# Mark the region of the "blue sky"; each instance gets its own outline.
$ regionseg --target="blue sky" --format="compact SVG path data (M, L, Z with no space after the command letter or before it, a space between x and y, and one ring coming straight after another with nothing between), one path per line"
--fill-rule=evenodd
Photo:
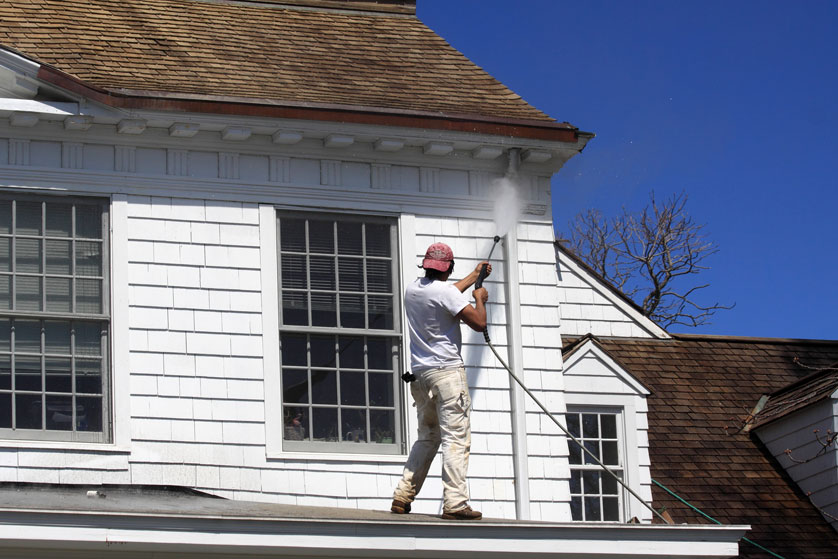
M583 153L568 162L552 181L554 222L558 231L567 230L567 224L578 212L595 207L610 215L644 206L652 189L659 199L685 190L689 197L688 210L721 250L707 261L711 268L698 278L711 283L699 301L737 304L733 310L717 312L711 324L696 328L673 327L671 331L741 336L838 339L838 215L838 22L838 1L775 2L690 1L418 0L418 16L452 45L535 106L555 118L596 134Z

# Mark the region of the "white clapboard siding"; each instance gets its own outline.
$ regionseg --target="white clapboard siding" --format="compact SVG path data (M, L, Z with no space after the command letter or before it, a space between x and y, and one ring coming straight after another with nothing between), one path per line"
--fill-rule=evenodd
M825 441L829 432L838 433L838 398L833 397L813 404L803 409L757 429L756 434L779 463L818 509L823 512L826 519L838 531L838 521L834 519L838 514L838 450L834 443L826 447L819 441Z

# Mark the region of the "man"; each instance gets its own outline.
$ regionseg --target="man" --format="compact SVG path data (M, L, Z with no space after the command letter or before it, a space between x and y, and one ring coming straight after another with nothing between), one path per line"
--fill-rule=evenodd
M453 250L444 243L434 243L428 248L422 263L426 275L408 286L405 293L405 303L410 339L412 371L416 378L410 385L418 416L418 438L411 450L401 479L394 493L391 511L397 514L409 513L411 504L421 489L438 448L442 445L443 519L476 520L483 516L480 512L472 510L468 504L466 477L470 447L470 421L471 403L461 351L460 321L464 322L475 331L482 332L486 329L486 304L488 297L487 289L480 287L472 292L476 303L472 306L464 292L475 283L483 265L491 272L489 262L482 262L468 276L453 284L446 283L454 268Z

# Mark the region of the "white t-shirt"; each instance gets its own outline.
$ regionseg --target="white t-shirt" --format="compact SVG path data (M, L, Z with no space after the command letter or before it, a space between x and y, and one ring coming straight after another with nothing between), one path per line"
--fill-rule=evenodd
M461 366L463 362L459 352L462 344L460 326L460 321L456 315L469 304L468 297L452 284L441 281L436 281L421 277L408 286L405 292L405 305L411 344L411 368L414 373L436 368L452 366Z

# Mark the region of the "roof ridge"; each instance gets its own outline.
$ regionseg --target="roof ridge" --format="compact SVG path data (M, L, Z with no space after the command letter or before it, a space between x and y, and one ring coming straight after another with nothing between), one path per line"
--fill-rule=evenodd
M274 7L284 9L293 9L327 11L353 12L364 13L379 13L393 15L407 15L416 16L416 0L192 0L220 4L249 5L257 5L261 7Z
M675 340L690 341L730 341L746 343L796 344L827 345L838 345L838 340L820 339L791 338L743 336L727 335L701 334L678 333L669 333Z

